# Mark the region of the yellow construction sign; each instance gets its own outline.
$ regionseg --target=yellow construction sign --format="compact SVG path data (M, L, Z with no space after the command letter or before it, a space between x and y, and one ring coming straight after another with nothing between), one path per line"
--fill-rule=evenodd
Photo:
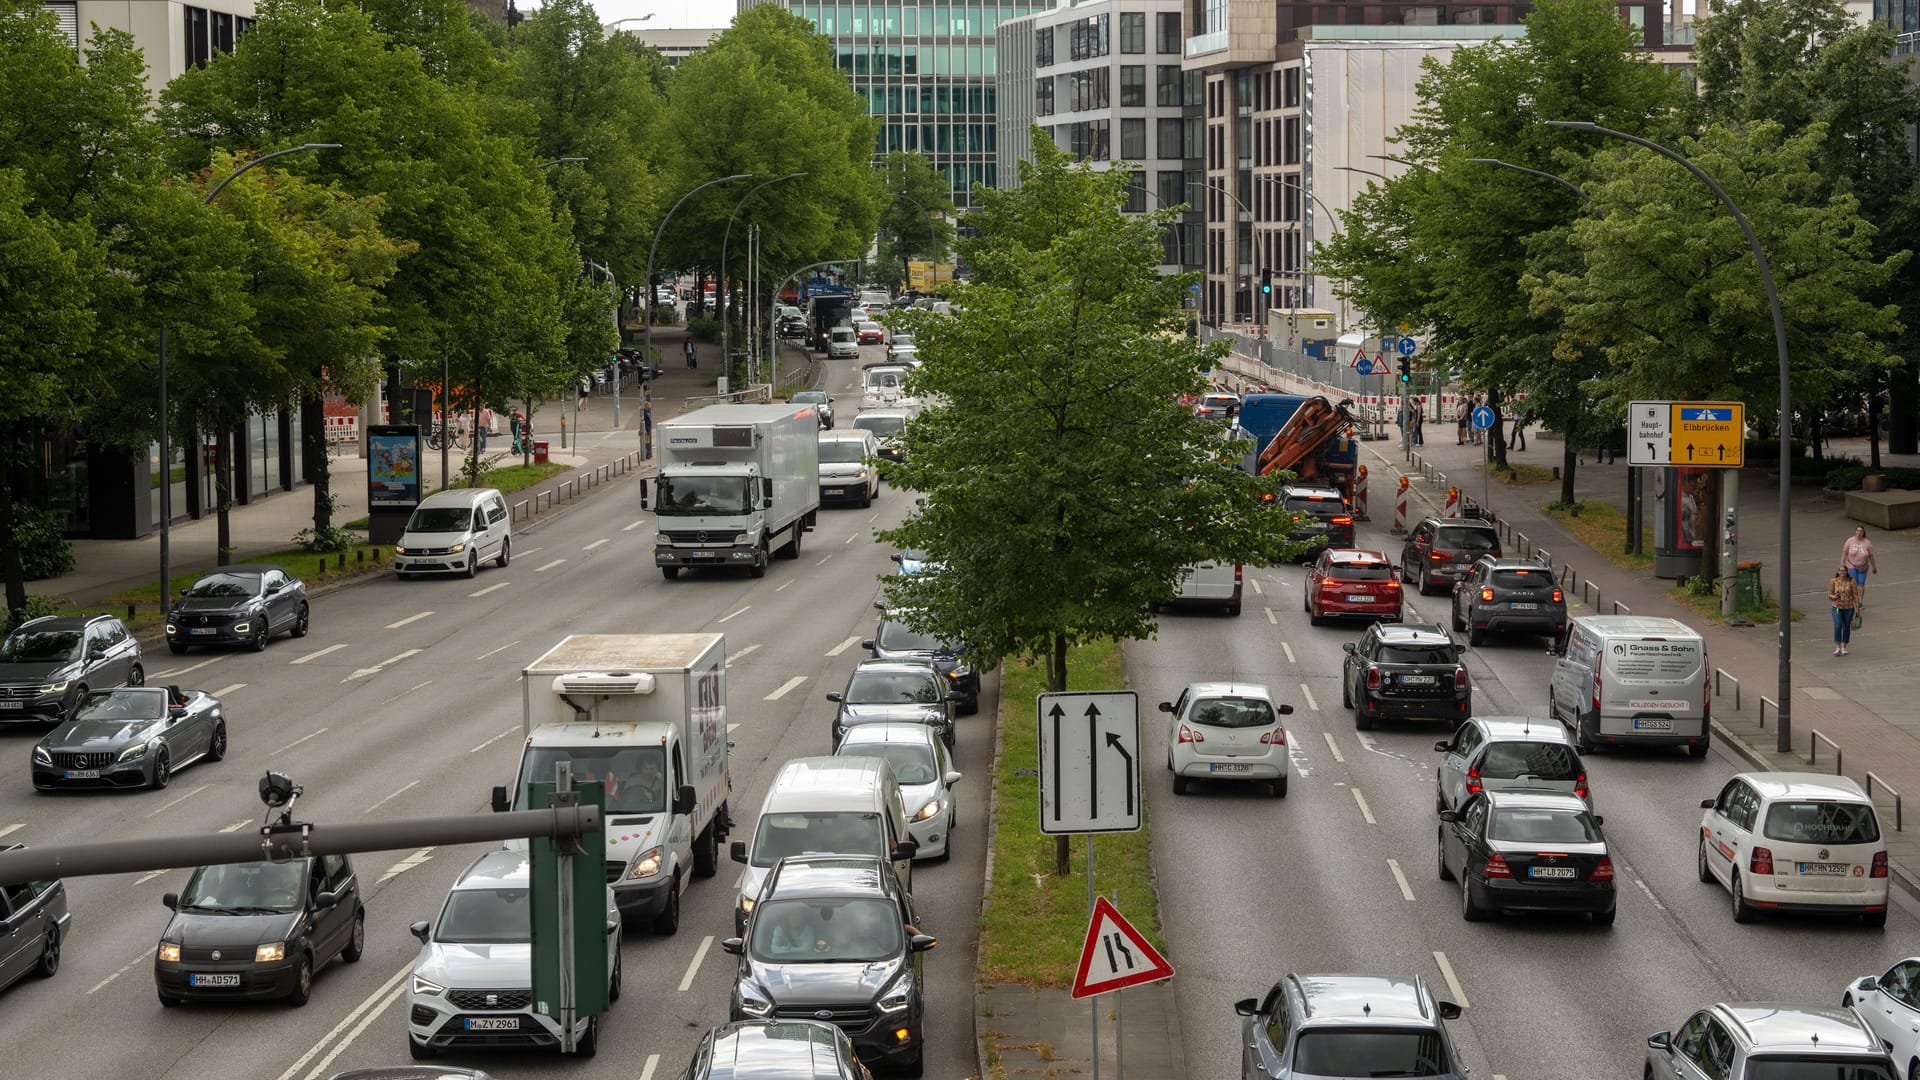
M1672 402L1669 440L1671 464L1681 467L1741 468L1744 463L1744 404L1737 402Z

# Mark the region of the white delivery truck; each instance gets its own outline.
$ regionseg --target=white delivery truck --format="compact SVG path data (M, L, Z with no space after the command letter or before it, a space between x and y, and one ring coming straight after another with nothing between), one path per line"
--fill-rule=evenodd
M702 408L656 425L658 475L642 481L642 508L654 508L658 518L654 557L664 576L671 581L683 568L744 567L752 577L764 577L770 557L799 558L802 534L814 527L819 506L818 447L819 423L815 407L805 402L767 405L723 404Z
M606 876L624 921L650 920L655 933L672 934L679 928L680 896L694 877L712 877L717 871L720 848L730 829L725 642L722 634L569 635L526 668L522 678L524 748L514 788L494 787L493 810L526 809L530 782L552 782L556 763L567 762L575 782L598 781L605 785Z

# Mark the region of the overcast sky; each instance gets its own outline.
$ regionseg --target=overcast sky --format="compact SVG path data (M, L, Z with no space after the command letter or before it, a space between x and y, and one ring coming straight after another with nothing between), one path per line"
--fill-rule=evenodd
M644 24L626 23L622 29L651 28L723 28L730 25L738 9L737 0L590 0L603 25L624 18L653 14ZM540 0L516 0L521 11L532 11L542 6Z

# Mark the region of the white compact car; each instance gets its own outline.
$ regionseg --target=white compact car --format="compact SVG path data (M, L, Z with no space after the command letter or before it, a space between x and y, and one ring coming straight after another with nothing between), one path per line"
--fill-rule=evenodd
M856 428L820 432L818 467L821 505L840 501L866 508L880 493L880 480L877 464L879 444L872 432Z
M503 569L510 564L512 543L510 514L501 491L490 488L458 488L445 490L427 497L415 507L393 552L395 576L402 580L416 574L458 574L472 579L482 562L490 562Z
M450 892L437 923L415 922L410 929L423 942L412 971L407 994L409 1047L415 1060L433 1059L439 1052L500 1047L559 1048L563 1029L555 1019L533 1011L529 855L524 851L502 851L485 853L462 873ZM617 1000L621 991L620 916L611 890L607 889L608 1000ZM598 1015L576 1022L575 1055L588 1058L596 1054Z
M1721 883L1730 891L1735 922L1751 922L1763 911L1857 914L1867 926L1885 926L1889 899L1888 852L1872 802L1855 782L1843 776L1812 773L1742 773L1730 779L1716 798L1703 800L1697 859L1700 881Z
M1892 965L1884 974L1854 980L1843 992L1842 1007L1851 1008L1875 1038L1885 1046L1898 1069L1910 1077L1920 1071L1920 957L1910 957Z
M907 812L909 836L919 845L914 859L945 859L950 853L950 837L957 813L952 787L962 779L962 774L954 769L946 745L934 728L918 723L878 723L850 727L834 753L837 757L868 756L884 758L891 764Z
M1274 703L1269 688L1258 684L1202 681L1188 685L1175 702L1160 702L1159 710L1169 714L1167 763L1175 795L1188 794L1192 779L1267 781L1274 796L1284 798L1287 793L1290 769L1287 734L1279 717L1293 713L1292 705Z

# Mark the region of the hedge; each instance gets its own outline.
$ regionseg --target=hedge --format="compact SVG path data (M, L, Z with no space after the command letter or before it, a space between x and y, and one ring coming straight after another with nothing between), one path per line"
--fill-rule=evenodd
M1887 467L1877 469L1855 464L1842 468L1834 469L1827 474L1826 488L1837 491L1852 491L1861 489L1861 479L1867 475L1883 475L1886 479L1886 485L1889 489L1910 490L1920 490L1920 469L1911 468Z

